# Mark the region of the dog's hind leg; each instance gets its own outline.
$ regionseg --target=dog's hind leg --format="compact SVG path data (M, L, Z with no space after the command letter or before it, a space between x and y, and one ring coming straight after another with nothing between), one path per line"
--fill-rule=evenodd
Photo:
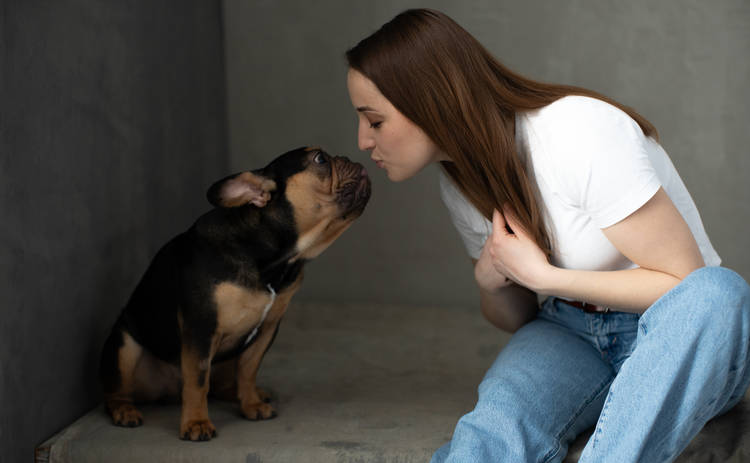
M140 426L143 421L142 414L134 407L134 390L135 380L134 375L137 363L143 352L142 347L126 332L117 323L105 343L100 364L100 378L104 394L105 404L114 424L119 426L132 427Z

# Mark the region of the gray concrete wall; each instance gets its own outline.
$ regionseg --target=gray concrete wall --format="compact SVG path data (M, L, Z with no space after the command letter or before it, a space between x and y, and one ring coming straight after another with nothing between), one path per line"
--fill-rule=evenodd
M749 172L750 100L745 83L749 81L750 4L742 0L711 2L689 0L612 2L595 0L561 2L519 1L352 2L340 0L265 2L224 1L231 160L226 157L221 15L218 2L131 1L127 2L0 0L0 308L0 461L29 461L33 447L95 404L99 398L95 375L99 351L109 325L158 247L206 208L204 189L213 180L228 171L260 166L278 153L303 144L321 144L331 151L368 161L356 148L356 118L346 95L343 51L406 7L429 6L443 10L462 24L508 65L534 78L590 86L637 108L660 129L663 142L699 206L708 232L726 264L750 278L750 250L746 243L750 190L744 176ZM310 267L299 299L366 301L450 305L476 304L469 262L438 198L434 168L403 184L391 184L373 167L374 196L363 218Z
M31 462L34 447L95 405L100 398L96 376L100 347L112 322L156 250L166 239L189 226L195 216L209 207L204 195L207 185L227 172L223 61L220 4L201 0L177 2L151 1L101 2L90 0L36 1L14 0L0 2L0 244L0 462Z
M614 2L597 0L565 1L528 0L459 2L447 0L422 2L401 1L359 2L324 0L313 2L252 2L224 0L231 158L234 169L260 166L277 153L301 144L320 144L335 153L347 154L367 163L368 157L356 149L356 118L346 93L344 51L405 8L426 6L439 9L453 17L509 67L536 79L590 87L634 107L656 125L666 148L698 206L711 239L726 264L750 280L750 247L747 242L750 213L750 156L746 155L750 141L750 91L746 85L750 80L750 3L744 0L713 2L687 0ZM308 268L306 283L298 297L319 300L360 300L439 304L476 304L470 263L439 199L434 168L405 183L393 184L370 162L374 185L372 202L362 218L339 241Z

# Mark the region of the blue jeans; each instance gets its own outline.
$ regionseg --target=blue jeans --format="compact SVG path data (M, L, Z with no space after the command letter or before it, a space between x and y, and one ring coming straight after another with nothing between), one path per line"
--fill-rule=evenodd
M587 313L551 297L543 305L537 318L520 329L501 352L479 386L476 408L459 420L451 441L439 449L431 462L562 462L570 443L580 432L597 425L579 460L583 463L672 462L710 418L727 411L742 398L750 382L750 288L740 275L722 267L705 267L694 272L656 302L641 316L625 312Z

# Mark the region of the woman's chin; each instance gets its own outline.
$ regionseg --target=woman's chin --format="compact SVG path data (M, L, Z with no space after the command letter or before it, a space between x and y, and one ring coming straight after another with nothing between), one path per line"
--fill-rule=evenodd
M386 168L386 173L389 180L396 183L404 181L414 176L415 173L405 172L400 171Z
M394 174L388 171L386 174L390 181L397 183L405 180L409 177L400 176L396 174Z

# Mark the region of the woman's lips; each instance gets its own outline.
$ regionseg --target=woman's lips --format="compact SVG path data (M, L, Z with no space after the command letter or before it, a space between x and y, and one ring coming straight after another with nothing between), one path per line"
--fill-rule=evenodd
M374 161L379 168L383 168L384 166L384 162L381 160L374 160Z

